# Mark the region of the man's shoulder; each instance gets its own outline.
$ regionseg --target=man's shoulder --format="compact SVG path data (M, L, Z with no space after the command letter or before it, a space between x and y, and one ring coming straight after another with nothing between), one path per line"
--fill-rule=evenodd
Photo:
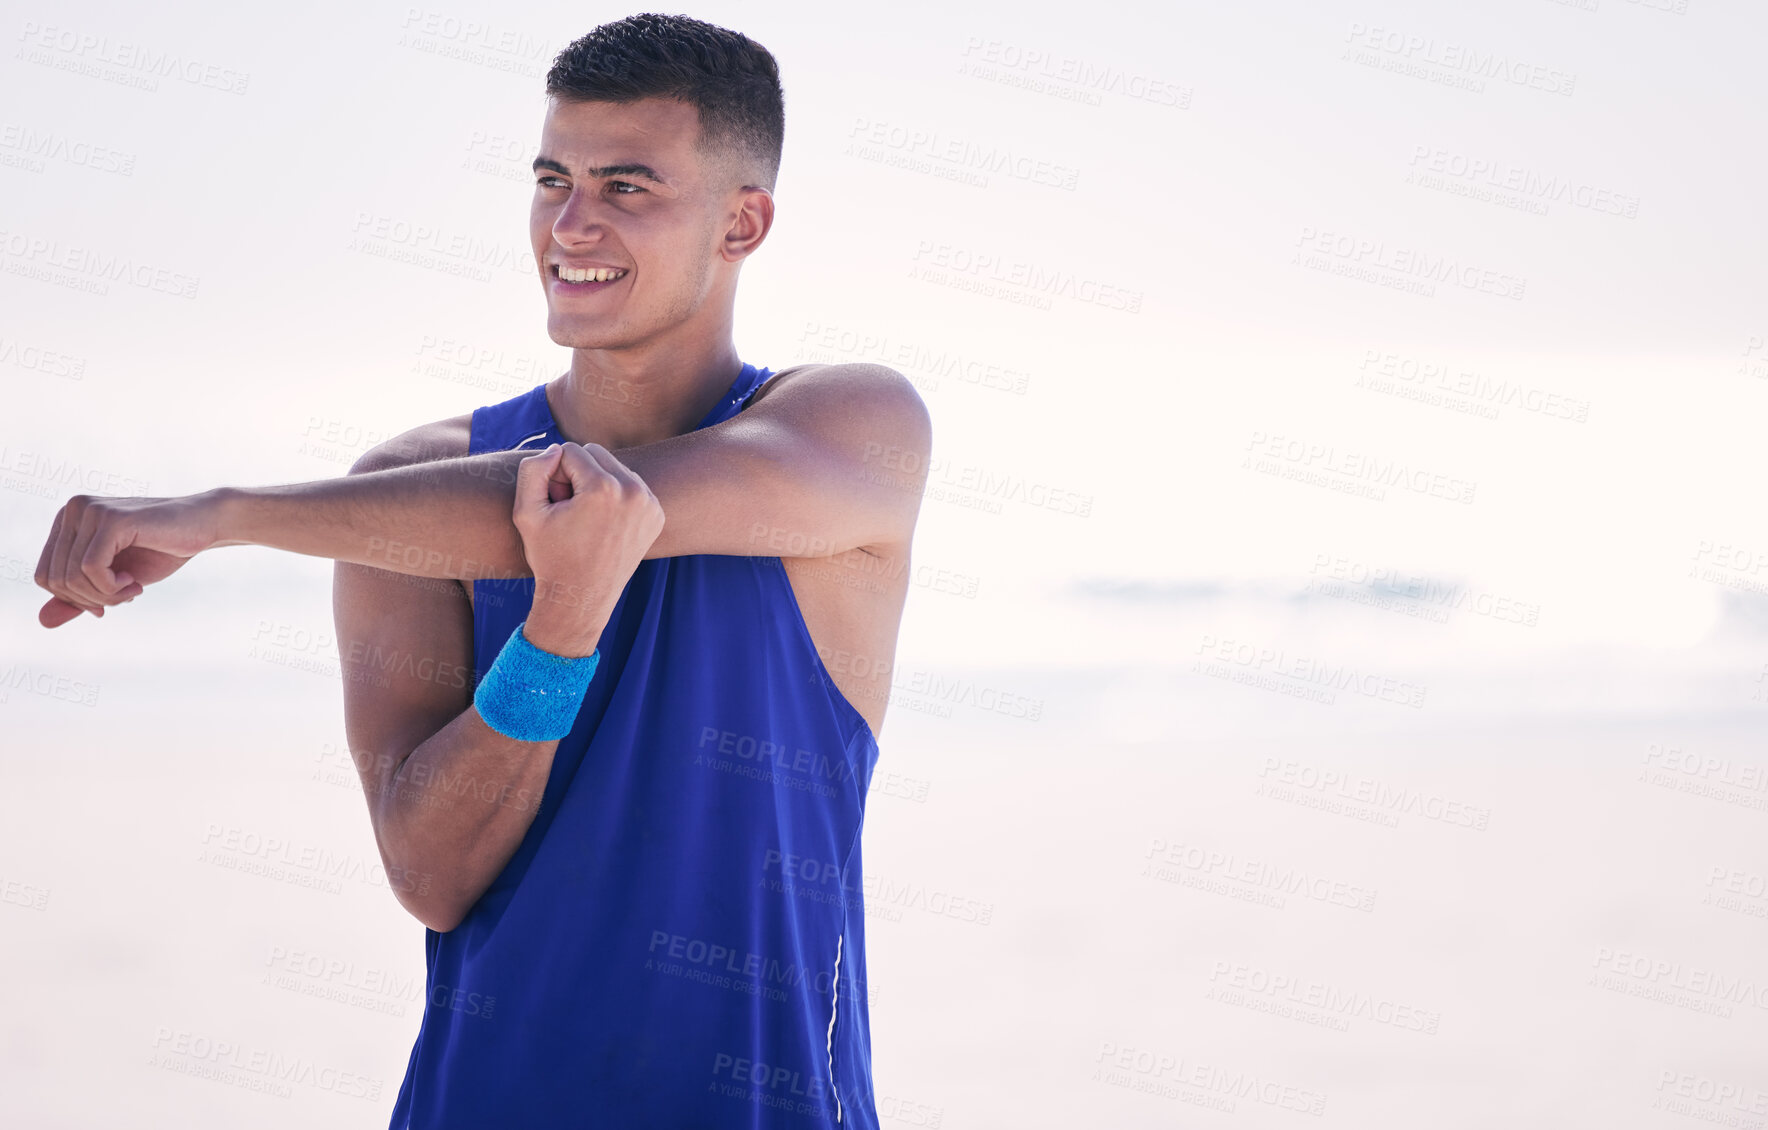
M904 374L888 366L870 362L808 363L790 366L768 377L749 402L751 407L771 394L778 396L782 389L792 390L790 396L780 397L781 402L788 400L805 405L809 411L837 410L842 417L868 419L874 426L896 424L910 433L930 432L930 416L917 388Z
M549 382L543 382L498 402L412 428L368 450L350 469L355 474L467 456L475 451L492 452L517 447L548 429L552 419L546 396Z
M915 387L904 375L894 368L874 362L837 362L833 363L802 363L788 366L773 373L764 380L757 390L755 400L782 387L813 384L822 385L837 383L887 388L913 392Z
M916 387L905 375L887 365L865 362L796 365L779 371L761 387L777 386L776 398L760 411L785 424L784 430L808 440L821 451L816 474L829 481L847 481L851 495L867 495L875 502L880 524L890 530L854 548L872 557L894 557L906 553L912 538L931 461L932 418Z
M473 412L469 412L419 425L379 443L360 456L349 470L351 474L365 473L469 455Z

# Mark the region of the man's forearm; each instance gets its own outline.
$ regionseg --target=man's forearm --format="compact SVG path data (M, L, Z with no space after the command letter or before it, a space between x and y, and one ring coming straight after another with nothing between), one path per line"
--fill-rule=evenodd
M445 932L457 925L511 860L538 812L559 741L522 742L492 731L471 707L393 766L383 767L379 780L377 832L390 865L415 882L404 882L394 892L407 909L433 929Z
M252 544L374 567L413 576L470 580L532 576L513 517L517 465L535 451L504 451L352 474L346 477L283 485L220 488L210 493L216 513L217 546Z

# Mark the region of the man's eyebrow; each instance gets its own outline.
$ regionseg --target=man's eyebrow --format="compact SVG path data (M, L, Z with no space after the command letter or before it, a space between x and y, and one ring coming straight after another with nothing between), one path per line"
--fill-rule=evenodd
M597 178L619 176L635 176L648 179L658 184L667 186L669 182L648 165L637 163L618 164L597 168L589 168L582 170L581 174L574 174L559 161L543 156L537 156L533 162L533 171L538 172L543 169L567 175L580 175L590 178Z

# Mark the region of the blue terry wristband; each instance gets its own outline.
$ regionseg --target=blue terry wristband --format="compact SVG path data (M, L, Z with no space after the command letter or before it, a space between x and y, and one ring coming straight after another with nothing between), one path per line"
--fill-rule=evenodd
M569 735L584 696L599 663L599 648L586 657L565 657L538 648L525 638L525 621L518 624L475 691L474 704L487 726L506 736L523 741L553 740Z

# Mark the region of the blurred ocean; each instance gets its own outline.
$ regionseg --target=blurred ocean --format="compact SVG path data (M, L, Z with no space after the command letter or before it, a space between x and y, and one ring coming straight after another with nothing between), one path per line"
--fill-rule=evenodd
M1270 596L1199 586L1130 600L1082 589L1025 606L1055 624L1088 620L1129 639L1128 613L1170 647L1164 662L975 667L945 664L918 643L963 597L917 594L869 802L864 846L875 1082L888 1125L1058 1126L1291 1125L1298 1113L1343 1126L1441 1125L1664 1125L1668 1111L1745 1119L1767 1039L1768 759L1761 744L1768 637L1735 617L1689 648L1551 652L1493 663L1458 662L1443 644L1451 635L1529 631L1460 613L1444 624L1320 592ZM329 631L324 578L273 593L249 593L249 548L198 560L208 601L148 600L56 633L67 656L41 667L97 689L94 706L10 687L0 708L7 740L0 911L14 996L3 1047L16 1126L87 1127L115 1117L117 1095L190 1126L380 1124L397 1088L422 1006L422 931L386 889L343 738L335 653L294 643ZM226 1084L193 1080L207 1042L364 1082L265 1093L251 1071ZM1230 631L1289 650L1282 659L1216 643ZM34 609L39 589L6 587L7 623Z

